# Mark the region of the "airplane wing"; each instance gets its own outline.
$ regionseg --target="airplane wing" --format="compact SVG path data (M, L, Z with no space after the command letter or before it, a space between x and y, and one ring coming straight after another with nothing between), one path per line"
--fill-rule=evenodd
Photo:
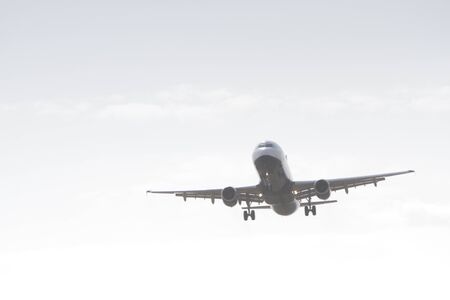
M210 200L214 203L215 199L222 199L222 189L206 189L204 190L185 190L163 191L154 191L150 190L146 193L163 194L172 194L179 197L183 197L185 202L188 198L212 199ZM245 187L237 187L236 190L238 194L238 202L263 203L264 201L260 196L260 192L257 186L247 186Z
M345 190L346 193L348 193L349 189L370 184L374 184L376 187L378 182L383 181L388 177L406 174L415 172L412 169L407 171L397 172L380 174L363 176L355 177L342 178L330 179L326 179L329 183L331 191ZM294 182L294 190L296 193L296 199L300 200L316 196L316 193L314 187L315 180L313 181L298 181Z

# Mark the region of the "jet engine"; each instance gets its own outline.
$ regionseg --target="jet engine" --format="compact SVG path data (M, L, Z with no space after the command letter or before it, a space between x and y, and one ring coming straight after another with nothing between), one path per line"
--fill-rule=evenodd
M238 200L238 195L237 190L233 187L230 186L225 188L222 191L222 199L225 205L231 207L232 207L236 205Z
M327 180L323 179L322 179L320 180L319 180L314 183L314 188L316 192L318 198L325 200L329 198L331 193L330 186L329 182Z

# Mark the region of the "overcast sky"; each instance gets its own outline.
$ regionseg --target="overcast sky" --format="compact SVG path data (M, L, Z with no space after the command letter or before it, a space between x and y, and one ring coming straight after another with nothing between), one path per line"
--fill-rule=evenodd
M448 1L101 1L0 1L0 299L239 299L245 297L255 299L378 299L382 298L447 299L450 264L449 143L450 119L450 5ZM250 157L256 144L265 139L276 140L287 154L291 170L296 180L318 179L415 169L416 174L394 177L381 184L331 195L339 203L318 208L318 216L306 218L302 211L286 218L269 211L258 211L256 222L243 222L241 210L205 200L183 200L170 196L145 196L146 189L221 188L259 183Z

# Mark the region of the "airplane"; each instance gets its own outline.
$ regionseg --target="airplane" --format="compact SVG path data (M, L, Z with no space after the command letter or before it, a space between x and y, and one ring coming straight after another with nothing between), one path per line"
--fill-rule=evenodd
M271 140L257 144L252 156L254 165L260 178L259 184L253 186L235 187L229 186L222 189L190 190L160 191L147 190L147 193L162 194L171 194L183 198L185 202L189 198L196 198L211 199L213 205L216 199L221 199L226 206L233 207L237 204L245 203L243 215L245 222L250 218L255 221L255 209L271 209L279 215L286 216L293 214L300 207L304 207L305 216L316 215L316 206L326 204L334 203L338 200L329 200L332 191L344 190L348 194L350 188L372 184L376 187L379 182L391 176L413 173L413 170L364 176L332 179L324 179L301 181L294 181L291 175L286 156L280 146ZM312 202L313 196L320 199Z

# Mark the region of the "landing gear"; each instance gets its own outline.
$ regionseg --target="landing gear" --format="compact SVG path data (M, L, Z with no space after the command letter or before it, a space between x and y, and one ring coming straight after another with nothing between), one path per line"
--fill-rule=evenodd
M250 202L247 202L247 211L246 209L243 213L244 219L246 222L250 216L251 220L255 220L256 216L255 215L255 211L253 210L251 210L250 206Z
M309 216L309 214L311 211L314 217L316 214L316 206L314 205L312 205L311 201L311 197L307 197L308 205L304 206L305 214L305 216Z
M247 221L250 216L251 220L255 220L255 211L253 210L249 211L245 211L243 212L244 216L244 220Z
M305 216L309 216L310 211L314 217L316 214L316 206L314 205L310 206L312 205L309 206L305 206L304 208L305 212Z

